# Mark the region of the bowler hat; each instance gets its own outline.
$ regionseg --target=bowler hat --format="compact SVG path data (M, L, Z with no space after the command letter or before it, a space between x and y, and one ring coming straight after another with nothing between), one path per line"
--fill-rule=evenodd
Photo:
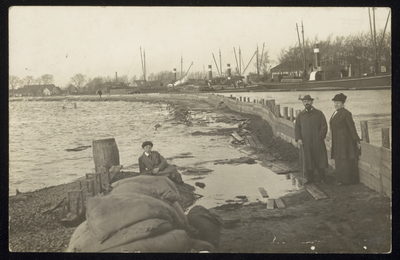
M346 96L342 93L338 94L336 94L334 98L333 97L332 101L342 101L340 102L344 103L347 97L348 96Z
M144 143L143 141L142 148L143 148L148 145L151 145L149 146L153 147L153 143L150 141L145 141Z
M301 97L302 102L304 100L309 100L313 101L314 99L310 97L312 96L309 95L305 95L302 99Z

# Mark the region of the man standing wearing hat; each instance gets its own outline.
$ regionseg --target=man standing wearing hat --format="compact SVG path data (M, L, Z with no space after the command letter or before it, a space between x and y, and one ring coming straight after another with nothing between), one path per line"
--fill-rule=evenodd
M328 166L327 152L324 139L325 139L327 132L327 121L322 111L315 109L312 105L314 100L310 95L306 95L301 99L305 108L304 110L300 112L295 122L295 139L303 153L303 168L305 171L306 184L314 182L314 169L318 169L320 181L325 183L325 170Z
M168 164L164 157L156 151L152 151L153 143L150 141L146 141L141 145L144 151L142 155L138 158L140 172L141 174L162 176L169 177L173 181L178 184L183 184L181 175L173 165Z

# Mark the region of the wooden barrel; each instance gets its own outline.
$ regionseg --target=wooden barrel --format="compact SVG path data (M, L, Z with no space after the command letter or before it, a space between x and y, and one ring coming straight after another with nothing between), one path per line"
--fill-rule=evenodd
M119 152L116 142L114 138L108 138L110 139L94 140L92 144L93 150L93 157L95 165L95 169L96 173L102 172L106 172L105 171L104 165L105 167L106 165L110 167L113 165L120 165Z

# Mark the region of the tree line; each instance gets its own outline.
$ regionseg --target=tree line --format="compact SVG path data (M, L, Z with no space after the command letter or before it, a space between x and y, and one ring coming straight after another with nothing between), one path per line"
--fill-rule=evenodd
M349 64L356 64L363 68L363 71L367 71L373 63L384 66L391 71L391 59L392 55L391 46L391 31L384 33L383 29L376 34L377 47L375 49L371 33L362 32L345 36L338 36L334 38L331 34L324 40L319 40L317 35L312 41L308 37L302 45L295 43L285 48L281 49L278 59L278 63L290 62L296 61L303 62L305 57L306 62L314 61L314 44L318 42L320 51L320 60L343 60ZM84 91L95 91L103 87L104 83L116 81L114 77L107 76L105 77L99 76L91 78L79 73L74 75L64 87L65 89L71 84ZM208 75L208 71L197 71L191 72L187 71L177 72L175 76L172 71L166 70L155 73L150 73L146 78L147 81L169 81L172 83L175 79L179 80L185 76L196 79L206 79ZM54 80L54 75L46 74L36 78L32 76L27 76L22 79L14 75L9 75L9 88L14 89L27 85L53 84ZM273 63L277 63L277 61L271 61L267 50L260 53L258 53L257 62L253 63L254 68L258 68L260 75L267 78ZM138 79L136 75L130 78L126 75L116 77L119 84L127 86L134 86L136 80L143 80L143 74ZM233 67L231 73L235 75L245 74L251 61L246 65L242 59L241 64L241 74L238 68ZM218 75L214 68L213 75ZM221 74L226 75L226 68Z

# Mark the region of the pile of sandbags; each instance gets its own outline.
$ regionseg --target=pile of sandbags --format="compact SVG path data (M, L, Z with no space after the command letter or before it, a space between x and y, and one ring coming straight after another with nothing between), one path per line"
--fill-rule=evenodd
M212 245L207 242L191 238L185 230L191 230L187 218L178 202L179 194L173 182L166 177L158 176L140 176L121 180L112 184L113 188L109 195L88 198L87 202L86 221L76 228L72 236L66 252L168 252L211 251L215 249Z

